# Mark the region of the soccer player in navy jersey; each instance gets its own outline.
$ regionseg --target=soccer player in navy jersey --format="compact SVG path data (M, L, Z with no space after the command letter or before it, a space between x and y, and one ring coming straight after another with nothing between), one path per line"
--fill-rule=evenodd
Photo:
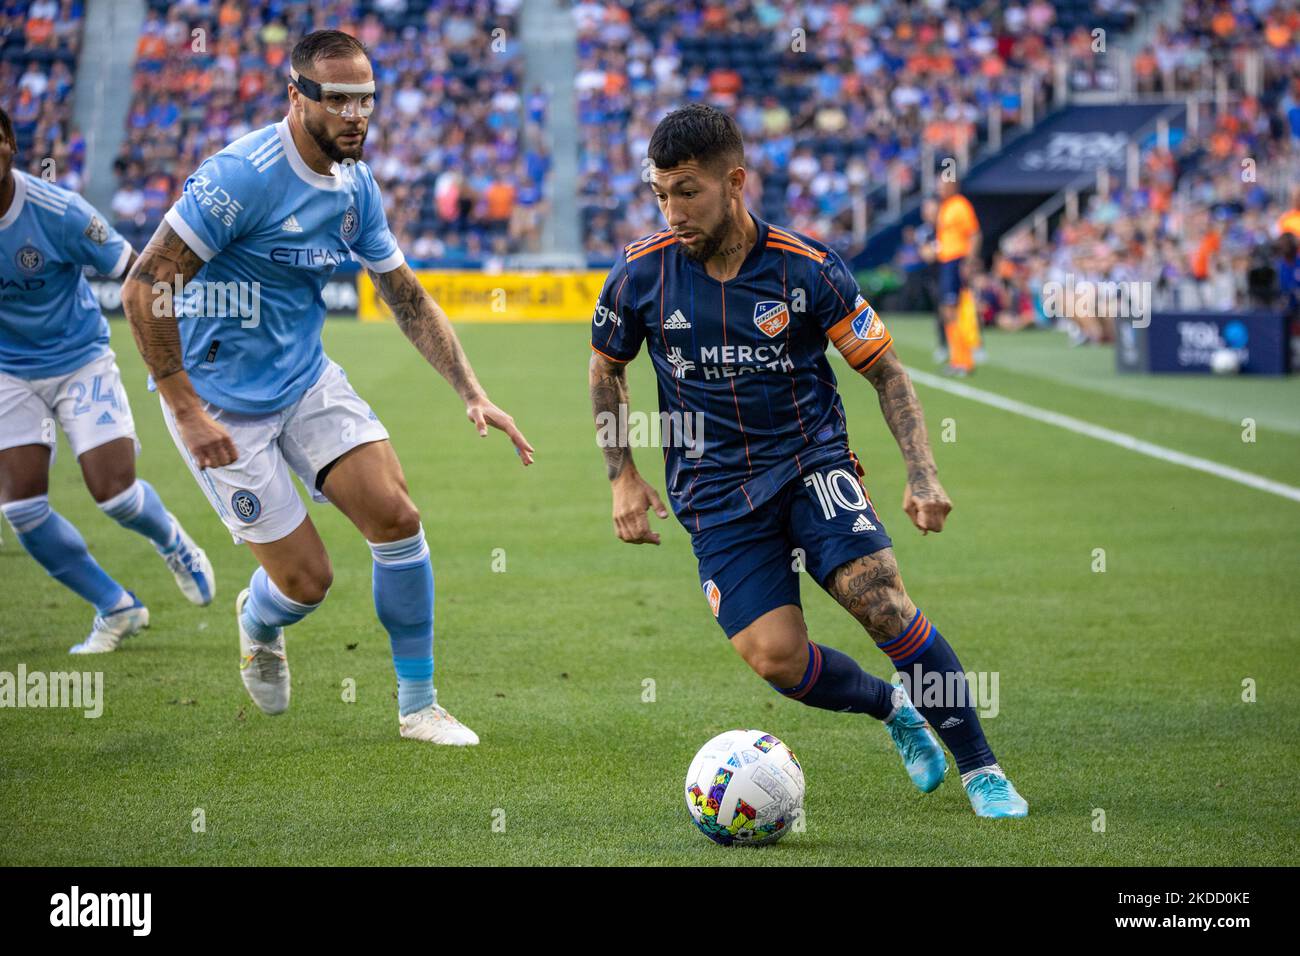
M902 507L921 533L940 532L952 506L938 479L919 402L885 327L839 256L821 243L763 221L746 209L743 141L734 119L711 106L693 103L662 119L649 142L650 182L668 228L628 245L606 279L592 322L591 397L598 425L625 419L628 396L625 368L645 343L657 376L661 421L702 424L670 429L665 451L666 487L675 515L691 535L701 586L714 616L746 663L783 695L818 708L871 715L884 722L914 783L925 793L939 786L947 770L944 752L927 729L933 727L951 751L977 816L1024 817L1029 809L994 757L966 693L922 694L935 686L966 691L965 673L953 650L905 591L889 539L862 483L863 471L848 444L845 415L825 349L829 340L872 385L908 468ZM832 647L809 640L801 608L797 568L802 566L863 626L905 679L895 688ZM612 489L614 530L623 542L659 544L645 512L667 518L663 501L637 470L625 442L601 441Z

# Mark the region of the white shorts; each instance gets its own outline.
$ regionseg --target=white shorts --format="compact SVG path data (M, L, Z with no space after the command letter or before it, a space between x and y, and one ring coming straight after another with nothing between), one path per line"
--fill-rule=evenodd
M51 463L57 447L56 423L62 427L75 456L113 440L125 437L135 438L134 421L113 351L108 351L74 371L58 376L36 379L23 379L0 371L0 450L30 444L45 444L51 449Z
M240 457L231 465L199 470L179 435L173 417L164 400L162 406L164 418L174 441L208 499L232 535L236 544L246 541L265 544L279 540L293 532L307 516L305 506L289 475L292 470L317 502L329 501L316 487L318 472L354 447L388 438L388 432L368 405L352 388L340 366L331 361L321 376L296 403L280 411L263 415L243 415L204 403L205 411L229 431Z

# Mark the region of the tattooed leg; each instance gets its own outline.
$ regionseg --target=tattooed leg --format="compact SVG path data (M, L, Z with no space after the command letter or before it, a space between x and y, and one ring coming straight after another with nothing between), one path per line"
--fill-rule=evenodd
M834 571L827 583L828 590L836 599L868 632L877 644L883 644L902 633L916 613L916 608L904 589L892 549L887 548L872 554L858 558L841 566Z
M889 656L917 710L927 720L952 753L963 776L997 764L978 719L964 669L950 645L907 596L891 548L840 565L828 579L827 589L866 629L881 650Z

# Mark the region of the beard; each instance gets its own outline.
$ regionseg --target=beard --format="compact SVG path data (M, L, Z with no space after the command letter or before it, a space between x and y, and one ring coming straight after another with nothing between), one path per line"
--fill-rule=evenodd
M304 128L313 139L320 150L333 162L340 163L349 160L353 162L359 162L362 158L365 139L368 133L368 125L361 131L361 140L355 146L345 149L338 145L337 141L329 137L323 122L317 125L309 115L304 115Z
M702 242L696 247L681 245L681 251L689 258L701 264L706 263L717 253L734 224L734 219L729 208L724 211L722 220L716 228L707 234L702 234Z

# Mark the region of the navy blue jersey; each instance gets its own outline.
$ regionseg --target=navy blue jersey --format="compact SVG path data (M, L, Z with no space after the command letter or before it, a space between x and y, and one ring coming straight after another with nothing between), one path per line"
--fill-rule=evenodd
M660 438L664 446L667 491L676 516L692 533L750 513L790 481L812 468L843 459L848 451L845 417L825 347L832 341L858 372L865 372L889 349L892 339L839 255L816 241L766 223L754 215L759 237L734 278L724 283L708 276L703 266L686 256L669 231L656 233L628 245L607 278L592 320L592 349L616 363L629 362L646 342L658 381Z

